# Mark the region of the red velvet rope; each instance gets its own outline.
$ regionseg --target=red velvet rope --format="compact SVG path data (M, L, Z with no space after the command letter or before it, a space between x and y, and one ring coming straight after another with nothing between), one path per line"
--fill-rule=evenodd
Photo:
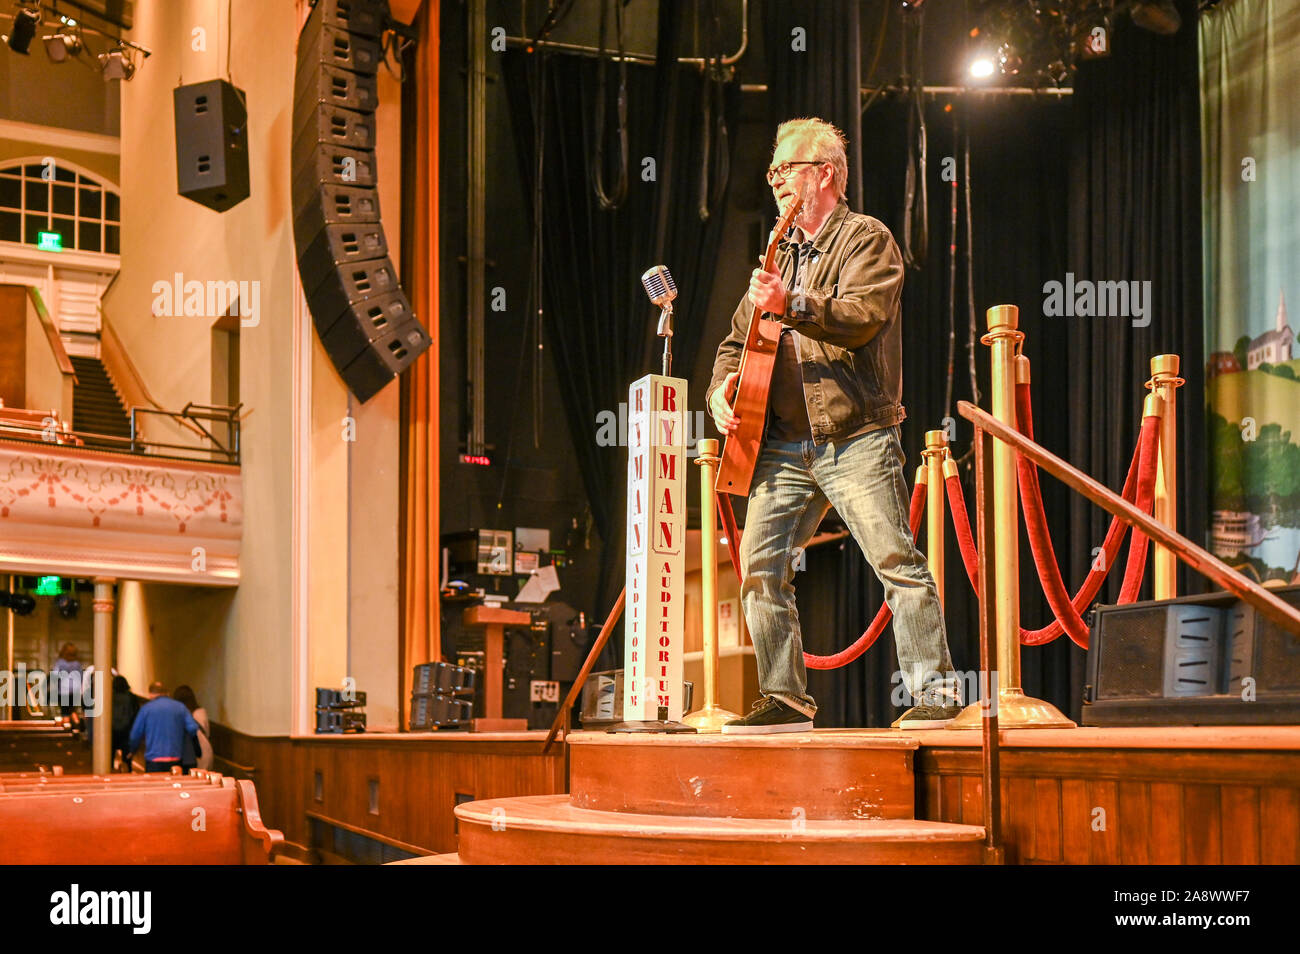
M1041 587L1056 621L1077 645L1086 649L1089 641L1089 629L1072 603L1064 583L1048 529L1036 465L1022 454L1017 454L1017 473L1025 524ZM1034 440L1032 409L1029 382L1016 382L1015 393L1018 428L1028 439Z
M1127 526L1117 517L1113 516L1102 546L1104 560L1101 567L1093 566L1070 604L1075 613L1082 613L1094 601L1117 558ZM978 596L978 554L973 537L959 476L953 474L946 482L949 502L963 563L972 587ZM1159 434L1159 418L1145 418L1136 448L1127 473L1122 495L1131 504L1138 498L1139 480L1144 451L1148 447L1154 449ZM1065 630L1058 618L1039 630L1021 630L1021 642L1025 645L1042 645L1057 639ZM1037 482L1035 478L1033 495L1023 494L1027 514L1032 508L1041 511L1041 499L1037 493ZM1154 488L1154 467L1147 478Z
M1158 438L1161 421L1159 417L1146 417L1143 421L1143 441L1136 505L1144 514L1153 513L1155 483L1158 461ZM1126 570L1118 600L1120 604L1132 603L1136 598L1144 577L1149 537L1134 526L1131 532Z
M1101 568L1093 565L1073 600L1066 590L1048 531L1036 464L1017 454L1018 475L1026 525L1041 584L1055 618L1051 624L1037 630L1020 629L1021 644L1043 646L1067 632L1076 644L1087 649L1090 633L1080 614L1094 601L1116 560L1127 525L1113 516L1102 546L1105 559ZM1147 514L1152 510L1157 465L1160 418L1144 416L1137 447L1127 473L1122 496ZM978 597L978 555L958 474L944 480L964 569ZM803 653L806 668L821 670L837 669L857 659L873 645L893 616L887 604L882 604L866 631L848 648L828 657ZM1144 576L1148 538L1134 528L1119 603L1133 602ZM740 535L729 495L719 492L716 497L730 556L738 580L743 581L739 556ZM1016 384L1017 415L1023 435L1033 440L1032 408L1027 384ZM914 486L909 509L909 525L914 538L918 534L925 503L925 484L919 482Z
M803 654L805 665L808 669L825 670L840 668L855 660L868 650L879 637L892 617L892 613L887 604L882 602L875 617L859 639L850 646L838 653L828 656L817 656L806 653ZM914 539L918 535L926 499L926 484L918 481L914 486L910 503L909 516L910 528Z
M887 604L882 603L875 617L859 639L841 652L828 656L818 656L803 653L806 668L824 670L839 668L855 660L868 650L879 637L893 615ZM730 496L722 492L717 492L718 508L732 561L738 580L743 581L739 557L740 532L736 524ZM926 484L918 481L914 486L909 507L909 524L914 540L918 534L925 506Z

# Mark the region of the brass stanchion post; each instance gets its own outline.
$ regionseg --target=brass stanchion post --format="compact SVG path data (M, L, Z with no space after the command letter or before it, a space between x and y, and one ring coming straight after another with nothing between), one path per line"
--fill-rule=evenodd
M1000 440L993 441L993 527L994 593L981 593L981 600L994 599L998 700L997 715L1000 729L1075 727L1074 723L1051 704L1025 695L1020 684L1019 552L1018 529L1019 512L1016 455L1014 448ZM992 414L1003 423L1016 426L1015 387L1017 368L1016 346L1025 337L1018 329L1018 308L1013 305L997 305L986 312L988 333L980 340L991 347L992 373ZM981 704L972 703L947 727L951 729L981 728ZM980 553L981 561L991 558L988 553ZM1026 358L1022 373L1029 371Z
M925 433L925 448L922 452L927 472L927 530L926 551L928 566L936 585L941 607L945 605L945 580L944 524L945 518L943 463L947 456L947 442L944 430L930 430Z
M703 645L702 664L704 683L703 705L682 719L685 724L693 727L700 733L719 732L725 723L739 718L738 714L720 707L717 702L719 661L717 631L718 610L717 591L717 524L715 491L716 473L719 457L719 442L715 439L699 439L696 464L700 467L701 491L701 574L703 615L702 626Z
M1159 453L1153 517L1171 529L1177 530L1177 432L1176 389L1186 382L1179 375L1180 357L1175 354L1163 354L1152 357L1150 362L1151 378L1145 386L1162 399L1163 413L1159 444ZM1153 557L1153 594L1155 599L1170 599L1177 596L1176 574L1177 556L1167 548L1155 543Z

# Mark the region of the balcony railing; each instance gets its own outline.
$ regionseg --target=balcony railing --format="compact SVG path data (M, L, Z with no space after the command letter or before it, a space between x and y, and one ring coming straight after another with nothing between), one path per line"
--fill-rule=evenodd
M0 409L0 439L37 444L75 446L166 459L240 464L240 410L241 406L202 405L191 402L179 411L168 411L134 406L130 413L131 436L124 437L72 430L49 413ZM181 431L196 436L192 443L176 443L144 439L141 426L148 415L168 419L178 425Z

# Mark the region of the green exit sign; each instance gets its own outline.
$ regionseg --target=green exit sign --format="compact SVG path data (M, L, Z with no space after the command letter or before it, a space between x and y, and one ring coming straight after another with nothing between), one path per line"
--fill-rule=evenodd
M55 232L42 231L38 233L38 248L42 250L59 251L63 250L61 233Z
M62 593L61 578L58 576L43 576L38 578L35 594L41 596L57 596Z

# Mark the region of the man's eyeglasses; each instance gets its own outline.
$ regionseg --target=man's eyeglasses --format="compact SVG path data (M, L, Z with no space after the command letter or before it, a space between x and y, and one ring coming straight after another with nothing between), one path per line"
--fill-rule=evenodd
M817 164L822 164L826 160L806 160L802 161L788 161L784 162L778 166L768 168L766 172L766 181L771 186L778 177L784 181L789 179L794 166Z

